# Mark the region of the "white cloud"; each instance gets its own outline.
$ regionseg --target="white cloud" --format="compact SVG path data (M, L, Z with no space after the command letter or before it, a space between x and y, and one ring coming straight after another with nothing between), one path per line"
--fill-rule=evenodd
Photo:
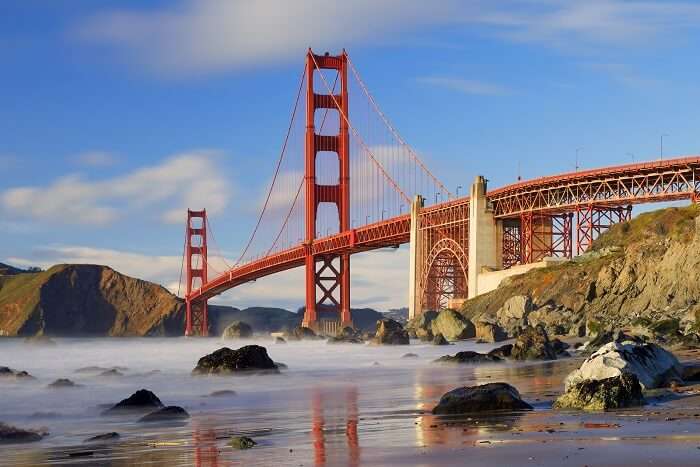
M10 189L0 193L0 206L10 214L42 222L53 223L99 225L109 225L127 213L139 210L160 211L161 220L168 223L182 223L187 207L195 209L206 207L211 214L219 213L226 205L229 195L229 184L215 163L215 153L210 151L199 151L172 156L158 165L137 169L127 174L104 180L91 181L78 174L72 174L61 177L44 187L22 187Z
M114 155L107 152L99 151L91 151L79 154L73 157L72 160L79 165L90 167L105 167L114 165L117 161Z
M299 59L300 54L309 46L332 50L357 44L378 44L381 38L396 44L402 33L438 26L458 27L511 41L539 42L549 47L572 49L591 46L654 44L672 37L676 39L689 30L698 28L700 5L688 1L610 0L571 1L567 0L446 0L429 2L418 0L357 0L350 2L332 2L321 0L259 0L252 2L241 0L182 0L157 9L108 11L88 19L77 27L79 37L88 42L115 46L125 53L127 60L163 75L197 74L243 68Z
M254 1L186 0L177 5L149 11L139 10L107 12L92 18L79 28L79 36L89 41L121 46L143 66L163 74L193 74L294 60L309 46L318 46L333 49L352 43L367 43L419 25L444 21L456 2L452 0L444 1L438 4L415 0L356 0L349 2L332 2L321 0L258 0Z
M426 84L444 88L466 94L500 96L510 94L511 90L507 87L496 84L481 81L450 77L419 77L416 81Z

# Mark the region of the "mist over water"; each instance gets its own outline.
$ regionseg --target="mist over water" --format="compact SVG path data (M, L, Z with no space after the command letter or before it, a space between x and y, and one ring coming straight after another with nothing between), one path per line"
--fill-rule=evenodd
M225 341L214 338L105 338L101 339L55 339L57 346L30 345L19 339L0 339L0 365L30 372L37 380L0 380L0 421L23 428L45 427L51 434L38 443L3 445L0 464L35 465L275 465L451 465L462 465L460 456L455 457L453 450L465 446L465 438L510 431L524 424L539 423L554 396L561 390L563 377L580 362L575 359L546 363L443 366L431 362L437 357L462 350L488 351L496 345L465 342L443 347L415 342L408 346L330 345L321 340L274 344L271 339ZM441 395L455 387L501 381L512 383L537 410L529 414L512 414L483 419L467 427L441 424L429 413ZM289 365L280 375L227 376L191 376L191 372L200 357L223 346L234 348L253 343L265 346L273 360ZM167 405L183 406L192 418L176 424L138 424L139 415L103 416L101 411L143 387L152 391ZM237 451L226 446L230 436L249 435L260 445L251 450ZM123 376L108 377L74 371L87 366L122 367ZM84 444L85 438L116 430L122 438L110 443ZM56 378L69 378L82 387L61 389L46 388ZM235 390L235 396L208 397L213 391ZM438 452L438 460L426 461L425 453ZM407 352L418 354L418 358L401 358Z

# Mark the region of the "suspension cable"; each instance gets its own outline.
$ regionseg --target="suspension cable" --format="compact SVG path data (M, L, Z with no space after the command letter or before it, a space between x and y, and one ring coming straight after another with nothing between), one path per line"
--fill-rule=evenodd
M411 146L406 143L395 128L391 124L386 116L381 110L362 80L348 55L346 54L350 67L361 88L376 111L391 132L401 145L405 146L412 157L419 165L433 180L449 197L452 197L452 193L432 174L412 148Z
M255 227L243 251L233 266L234 267L241 263L251 245L260 225L265 212L269 203L271 196L286 150L289 138L291 133L297 110L303 86L304 79L306 75L306 68L305 66L300 79L298 92L290 120L289 127L282 146L280 156L278 160L271 185L261 212L259 216Z
M388 174L384 168L375 157L366 145L355 128L350 122L346 114L339 104L336 97L331 93L331 97L339 113L352 131L362 146L387 180L402 196L407 203L411 203L408 197ZM330 87L323 74L324 73L318 73L327 89L330 93ZM310 54L314 62L315 68L320 71L321 69L318 64L314 55Z

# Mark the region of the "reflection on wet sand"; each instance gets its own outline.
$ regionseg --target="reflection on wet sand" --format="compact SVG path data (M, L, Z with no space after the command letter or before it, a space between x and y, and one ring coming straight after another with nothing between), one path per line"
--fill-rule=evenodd
M311 416L312 424L311 435L314 453L314 465L318 466L333 465L341 465L358 466L360 462L360 452L358 432L358 392L356 387L341 389L313 388L311 404L312 412ZM342 458L347 454L347 462Z

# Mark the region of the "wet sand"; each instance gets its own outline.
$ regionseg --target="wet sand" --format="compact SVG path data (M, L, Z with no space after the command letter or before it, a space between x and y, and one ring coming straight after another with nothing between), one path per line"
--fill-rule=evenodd
M414 466L473 465L515 466L526 465L618 466L635 465L700 465L700 387L683 387L681 395L663 391L644 408L600 413L553 411L550 404L562 390L564 376L581 362L579 358L553 362L464 366L438 366L430 362L436 357L461 350L489 351L493 345L464 342L446 348L424 345L381 347L303 342L277 345L268 340L256 342L266 346L274 360L288 364L290 369L278 376L224 377L192 377L189 373L199 357L221 345L218 340L146 339L59 340L56 347L31 347L18 340L0 340L1 364L28 371L39 378L35 381L0 381L0 421L26 428L46 427L51 434L39 443L2 446L1 465L199 465L203 466L274 465L317 466L403 465ZM454 387L504 380L518 388L524 399L535 407L535 411L484 417L439 418L429 413L441 395ZM184 406L193 417L185 423L143 426L132 417L100 417L103 404L115 402L142 387L153 390L165 403ZM76 373L75 369L90 365L126 367L123 377L108 378ZM227 447L229 437L247 434L260 444L244 452ZM57 377L68 377L84 386L75 389L51 390L45 386ZM84 444L84 438L113 430L122 434L116 442ZM206 397L216 390L236 390L236 396ZM697 360L697 352L681 354L682 360ZM419 354L419 358L400 358L407 352Z

